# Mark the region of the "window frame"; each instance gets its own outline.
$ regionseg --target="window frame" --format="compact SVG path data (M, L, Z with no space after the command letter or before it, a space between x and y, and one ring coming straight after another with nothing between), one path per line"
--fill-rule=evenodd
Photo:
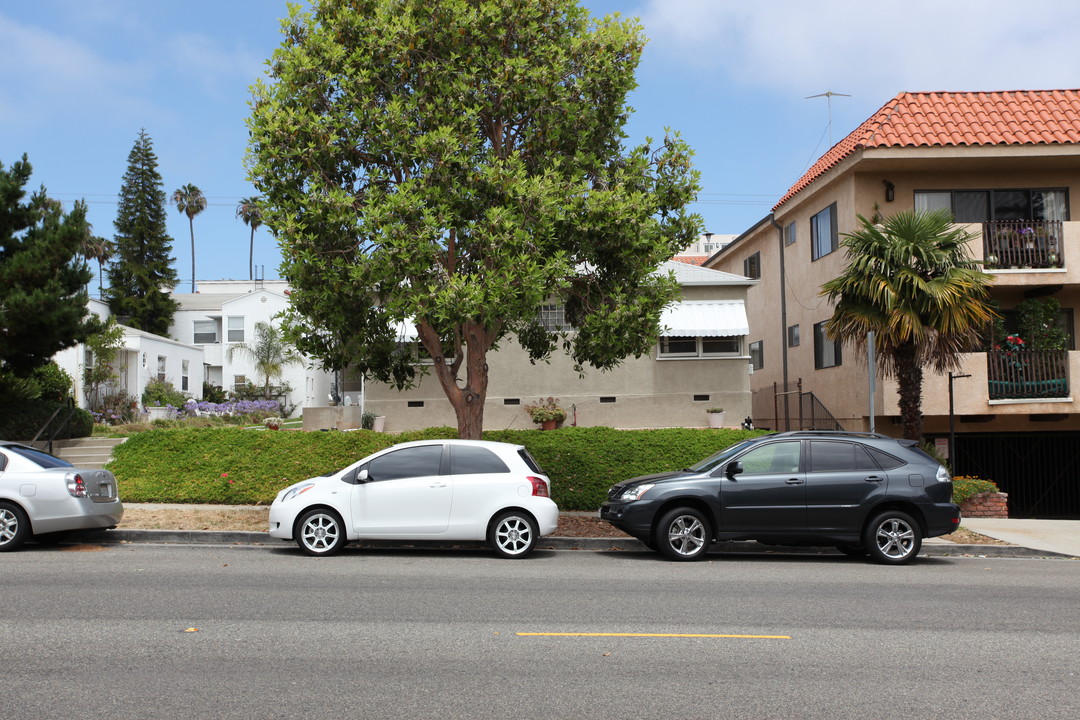
M819 370L842 366L842 342L838 340L834 341L829 340L824 330L824 326L827 321L823 321L818 323L814 324L814 355L815 369ZM825 350L826 345L832 345L832 363L826 365Z
M839 248L837 218L837 203L833 202L810 218L812 261L816 261L833 253ZM822 216L828 213L829 234L827 250L821 238L823 220Z
M226 320L226 341L230 343L240 343L245 342L246 337L245 332L245 320L244 316L228 316ZM233 328L234 321L239 321L239 328Z
M761 278L761 254L758 250L743 260L743 275L750 279L756 280Z
M749 342L748 348L748 352L751 368L755 371L761 370L765 367L764 362L764 340Z
M662 336L657 345L657 360L680 359L706 359L743 357L743 345L741 336ZM673 339L684 342L693 339L695 347L693 351L685 350L678 352L664 351L665 343ZM735 350L719 351L705 351L705 343L709 341L721 341L724 340L734 340Z
M216 321L212 319L205 319L203 320L193 320L193 344L215 344L219 343L218 330L218 325ZM199 327L212 326L213 330L212 335L204 330L200 332ZM208 341L204 339L200 339L200 335L206 336L211 335L212 339Z

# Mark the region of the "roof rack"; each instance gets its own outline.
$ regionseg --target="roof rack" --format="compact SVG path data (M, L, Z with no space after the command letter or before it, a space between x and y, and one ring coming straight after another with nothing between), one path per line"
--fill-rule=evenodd
M842 436L846 437L853 436L877 439L896 439L896 438L878 433L874 433L861 431L813 430L794 430L775 433L775 436L782 436L786 437L797 436L816 436L835 437Z

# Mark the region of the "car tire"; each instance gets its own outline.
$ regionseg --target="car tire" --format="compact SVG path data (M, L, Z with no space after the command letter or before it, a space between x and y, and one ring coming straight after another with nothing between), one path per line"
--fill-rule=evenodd
M669 559L677 561L688 561L698 559L704 556L708 550L712 540L712 533L705 515L696 509L685 507L671 510L662 517L657 527L655 542L657 549Z
M535 521L528 513L517 511L507 511L496 517L489 527L488 534L488 545L501 557L511 559L521 559L532 553L539 539L539 530Z
M295 539L301 551L310 556L329 556L338 553L346 543L346 535L344 525L337 513L327 509L316 508L305 512L296 524Z
M28 517L22 509L15 505L8 503L0 503L0 552L11 551L20 547L28 537L30 528Z
M900 511L890 510L879 514L873 518L866 528L864 536L864 545L871 558L876 562L884 564L897 565L908 563L915 559L921 549L922 533L919 525L909 514Z

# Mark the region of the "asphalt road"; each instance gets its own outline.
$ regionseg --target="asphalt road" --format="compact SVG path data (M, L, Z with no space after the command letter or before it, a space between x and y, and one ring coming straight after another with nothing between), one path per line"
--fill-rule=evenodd
M291 548L133 545L108 547L36 548L0 556L0 716L7 718L671 718L1080 718L1080 560L924 558L911 567L889 568L835 556L723 556L692 564L671 564L650 553L540 552L528 561L502 561L483 551L348 550L337 558L306 558Z

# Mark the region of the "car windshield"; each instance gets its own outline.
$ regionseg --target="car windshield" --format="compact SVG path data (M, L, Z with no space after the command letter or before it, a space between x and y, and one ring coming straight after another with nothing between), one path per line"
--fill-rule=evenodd
M43 468L74 467L69 463L61 459L29 447L13 446L8 446L7 451L20 455L30 460L39 466Z
M688 468L687 471L697 473L703 473L710 472L720 465L724 464L730 458L744 449L755 443L755 439L748 439L724 449Z

